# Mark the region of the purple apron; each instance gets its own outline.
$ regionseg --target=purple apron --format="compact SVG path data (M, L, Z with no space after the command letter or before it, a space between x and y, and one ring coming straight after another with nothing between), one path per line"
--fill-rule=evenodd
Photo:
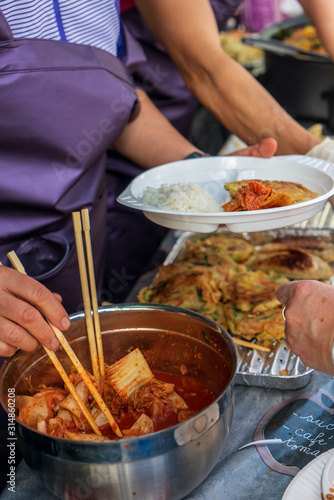
M238 8L243 2L243 0L209 0L213 11L215 16L219 31L222 31L225 27L227 20L235 15Z
M123 65L117 58L102 50L89 46L58 41L38 39L13 39L12 32L0 10L0 96L1 102L0 125L0 260L6 265L6 252L17 249L28 274L36 277L53 291L61 294L66 310L70 313L83 309L73 230L71 212L86 207L90 210L91 228L96 278L99 295L103 293L101 289L105 262L107 187L105 174L107 150L129 121L137 100L132 81ZM53 264L48 269L48 260Z

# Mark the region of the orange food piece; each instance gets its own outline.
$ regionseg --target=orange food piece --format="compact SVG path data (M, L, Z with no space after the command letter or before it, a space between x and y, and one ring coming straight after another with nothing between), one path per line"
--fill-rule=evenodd
M237 196L221 207L226 211L239 211L243 210L247 211L252 210L257 210L278 207L290 205L294 204L294 199L287 193L274 189L271 185L265 186L260 181L252 180L245 185L239 186Z

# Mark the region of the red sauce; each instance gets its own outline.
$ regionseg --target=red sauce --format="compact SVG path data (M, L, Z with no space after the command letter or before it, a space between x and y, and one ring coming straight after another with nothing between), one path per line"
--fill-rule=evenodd
M216 398L218 396L205 386L192 378L182 375L174 375L163 372L154 372L155 377L159 380L170 383L173 383L175 391L184 399L188 406L189 410L199 412L212 403Z
M174 391L184 399L188 406L188 410L196 414L211 404L218 396L205 386L197 381L187 376L181 375L175 375L164 372L153 372L156 379L169 383L174 384ZM135 423L141 413L146 413L150 416L149 412L133 410L131 407L125 407L119 416L113 415L117 422L121 430L128 429ZM159 431L178 424L178 413L173 413L166 418L163 422L154 422L154 430ZM111 433L110 425L106 425L104 428L100 428L102 434L115 440L115 434Z

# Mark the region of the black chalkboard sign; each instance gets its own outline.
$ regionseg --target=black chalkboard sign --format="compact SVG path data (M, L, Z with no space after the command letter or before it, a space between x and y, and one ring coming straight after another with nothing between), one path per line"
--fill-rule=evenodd
M288 400L277 405L267 412L260 422L254 434L254 440L278 438L282 440L282 444L277 444L257 447L262 458L267 465L274 470L281 473L295 476L299 470L316 457L334 447L334 397L327 392L320 389L317 394L307 393Z

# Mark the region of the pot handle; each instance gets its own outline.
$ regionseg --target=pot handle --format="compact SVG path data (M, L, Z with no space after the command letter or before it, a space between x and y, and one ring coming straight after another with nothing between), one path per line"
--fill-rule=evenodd
M199 437L203 434L209 429L219 420L220 416L219 404L215 403L209 406L201 415L194 419L187 420L174 431L174 437L176 442L180 447L195 439Z

